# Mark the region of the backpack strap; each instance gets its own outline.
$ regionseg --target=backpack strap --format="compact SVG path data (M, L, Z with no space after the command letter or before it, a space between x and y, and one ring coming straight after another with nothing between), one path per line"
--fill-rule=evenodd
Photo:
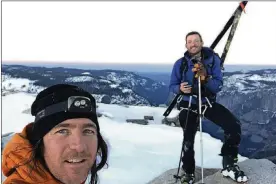
M220 59L220 56L215 52L213 52L214 55L213 56L212 63L210 63L204 67L208 68L207 67L211 69L212 72L215 60L215 56L219 57ZM210 75L209 73L208 75Z
M225 69L223 65L223 63L221 59L221 58L218 53L214 52L214 56L215 55L220 59L221 63L220 64L220 68L222 72L223 76L224 74L223 72ZM215 60L213 56L213 62L212 67L214 64L214 60Z
M184 71L185 75L188 70L188 62L186 58L185 59L185 55L182 59L180 69L181 82L183 78L183 73Z

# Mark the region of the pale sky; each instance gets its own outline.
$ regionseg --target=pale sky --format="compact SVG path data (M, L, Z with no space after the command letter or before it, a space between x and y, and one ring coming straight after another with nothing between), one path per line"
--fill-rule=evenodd
M181 57L185 51L185 35L190 31L196 30L201 33L206 46L210 46L238 5L240 1L222 2L177 2L154 1L150 2L139 1L129 2L112 2L108 1L102 2L54 2L2 2L2 61L23 61L71 62L134 63L164 63L169 64ZM276 64L275 54L276 50L276 2L249 2L246 8L246 12L242 16L225 63L230 64ZM215 50L221 55L228 33L227 33Z

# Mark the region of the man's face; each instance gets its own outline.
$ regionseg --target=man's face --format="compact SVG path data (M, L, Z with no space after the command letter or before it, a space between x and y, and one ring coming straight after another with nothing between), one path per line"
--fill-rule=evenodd
M195 34L191 35L189 35L186 40L186 47L188 51L191 55L194 55L200 52L202 48L203 44L203 43L200 38L199 35Z
M96 157L98 142L97 135L96 126L90 119L82 118L76 119L71 119L64 121L53 128L50 132L45 135L43 139L44 143L44 158L49 169L52 174L58 179L62 182L66 184L79 184L85 181L88 175L88 173L95 161Z

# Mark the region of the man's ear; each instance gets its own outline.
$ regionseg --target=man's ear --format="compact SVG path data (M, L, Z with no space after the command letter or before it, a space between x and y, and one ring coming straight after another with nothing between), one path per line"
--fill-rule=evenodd
M187 48L188 50L187 46L187 42L185 45L186 50Z

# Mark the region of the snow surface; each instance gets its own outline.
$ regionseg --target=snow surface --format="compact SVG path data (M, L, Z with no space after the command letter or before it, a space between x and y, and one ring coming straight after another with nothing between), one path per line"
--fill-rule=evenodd
M124 93L132 92L132 90L130 89L125 88L121 91Z
M70 77L65 79L65 82L83 82L92 81L93 79L93 77L89 76L73 76L75 77Z
M131 83L131 86L139 85L144 86L146 84L147 80L145 79L133 79L135 78L133 74L132 73L120 74L114 72L110 72L107 76L106 79L107 77L107 79L112 81L118 85L124 82L128 82Z
M263 76L255 74L247 78L248 80L257 81L265 81L272 82L276 82L276 74L264 74Z
M225 86L223 90L227 90L230 88L235 88L237 92L245 94L254 92L255 91L259 89L265 88L269 86L264 82L276 82L276 74L269 73L266 71L263 75L255 74L235 74L231 76L225 77L224 78L224 86Z
M31 80L24 78L14 78L9 75L1 75L2 77L2 91L17 91L29 92L27 91L35 92L39 92L45 88L43 87L34 85L35 80Z
M178 167L179 157L183 134L181 128L175 127L171 127L161 124L162 115L166 108L159 107L131 106L98 104L101 112L109 117L103 116L99 118L102 134L109 144L110 152L108 162L109 166L100 172L100 182L106 184L112 184L116 183L125 184L141 184L146 183L155 177L167 170ZM25 125L35 119L29 114L21 113L30 107L36 96L22 92L20 93L10 94L2 97L2 134L10 132L20 132ZM222 142L211 137L211 136L203 132L204 156L204 167L215 168L221 168L221 158L219 154ZM143 118L145 114L154 116L154 121L151 121L149 125L142 125L126 123L126 118ZM197 133L195 143L195 152L196 164L200 166L200 137ZM177 114L175 110L171 112L171 117ZM246 160L246 157L240 157L240 161Z
M91 75L91 73L89 72L83 72L82 75Z
M239 92L243 90L244 89L244 85L240 82L245 82L242 80L248 77L248 74L236 74L231 76L230 76L226 78L226 82L224 82L225 87L223 88L227 87L228 88L235 86L238 88Z
M116 84L111 84L110 87L112 88L116 88L120 85Z
M101 82L111 83L111 81L103 79L98 80Z
M2 82L3 87L4 87L4 85L7 90L16 89L25 88L30 85L31 85L31 83L29 79L21 78L9 78L11 79L6 79L6 80ZM24 86L26 87L23 87Z

